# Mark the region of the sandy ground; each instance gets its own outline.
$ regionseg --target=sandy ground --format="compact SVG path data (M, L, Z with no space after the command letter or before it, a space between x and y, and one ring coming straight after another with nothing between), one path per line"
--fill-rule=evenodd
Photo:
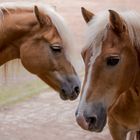
M0 140L57 140L55 139L62 140L102 140L106 139L107 140L111 139L109 135L108 129L104 129L103 133L98 134L89 132L86 131L81 129L76 123L74 114L77 105L77 101L71 102L65 102L60 100L57 94L58 93L53 93L52 91L48 91L44 93L42 93L38 96L31 99L23 103L18 104L14 106L2 108L0 111Z
M71 102L65 102L61 100L57 94L52 90L41 94L25 102L16 104L17 105L1 108L0 113L0 140L57 140L55 139L62 140L111 140L107 127L105 128L103 132L99 134L95 133L91 133L83 130L76 124L74 115L78 102L78 100ZM69 23L77 38L77 43L78 43L77 47L81 47L83 43L82 35L86 26L86 25L81 15L80 11L80 7L83 6L96 12L101 10L108 5L112 4L112 3L116 6L122 3L124 7L128 7L138 9L140 1L138 0L123 0L84 0L41 0L46 2L57 6L57 10L61 13ZM9 0L0 0L2 2ZM32 1L34 0L29 0Z

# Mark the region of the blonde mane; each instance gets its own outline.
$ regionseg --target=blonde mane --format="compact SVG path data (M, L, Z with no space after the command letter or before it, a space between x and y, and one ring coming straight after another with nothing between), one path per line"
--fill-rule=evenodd
M72 64L75 65L75 61L74 56L76 56L75 49L74 51L75 47L76 49L73 36L71 31L67 23L61 15L56 11L55 7L51 5L47 5L46 3L40 2L5 2L0 4L0 27L2 31L3 29L3 21L5 17L4 12L5 11L10 15L11 10L16 12L16 10L28 10L33 12L35 4L39 9L39 10L50 17L53 23L61 37L63 41L64 47L66 54L66 55ZM8 65L11 66L11 63L7 62L8 63L4 64L2 68L0 68L0 72L1 71L5 73L2 75L6 75L8 67ZM19 62L12 60L13 64L17 65L19 68Z
M61 37L63 42L66 55L73 65L75 65L75 61L76 55L77 55L75 49L76 51L75 42L72 33L63 17L56 11L54 6L50 5L45 4L47 3L33 2L5 2L0 4L0 17L1 29L2 27L2 20L4 19L4 15L3 10L8 11L6 12L10 14L10 10L15 10L16 13L16 10L34 10L34 7L35 5L38 6L39 10L50 17L57 30Z
M86 32L86 43L85 47L90 47L92 43L92 45L94 49L98 46L99 46L102 41L102 40L106 35L106 31L107 31L106 27L109 23L109 12L107 11L105 12L101 12L99 13L95 16L93 18L88 24L88 26ZM132 42L134 44L138 47L140 46L140 14L135 11L117 11L123 19L125 22L128 28L129 35Z
M18 9L33 10L35 5L38 6L39 10L43 11L42 12L50 17L53 23L56 27L58 31L64 42L65 43L69 46L70 46L71 41L74 42L71 39L71 33L66 22L63 18L63 17L59 15L56 11L53 6L49 5L45 4L47 3L44 3L40 2L42 3L34 2L35 3L29 2L6 2L5 4L5 2L0 4L0 9L2 9L6 10L7 12L10 9L14 10ZM0 12L0 16L3 20L3 14L2 10Z

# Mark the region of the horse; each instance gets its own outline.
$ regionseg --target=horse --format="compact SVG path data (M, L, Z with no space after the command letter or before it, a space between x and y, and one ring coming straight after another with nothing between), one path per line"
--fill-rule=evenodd
M107 121L108 116L108 124L110 132L112 136L113 140L126 140L128 132L136 131L140 134L139 129L140 131L140 19L140 14L134 11L106 10L99 13L95 15L90 11L82 7L82 13L84 18L87 23L86 39L86 44L82 50L81 54L83 58L85 65L85 75L83 84L82 88L80 101L76 113L76 120L79 125L84 129L90 131L99 132L103 131L103 129ZM137 138L140 138L139 135L137 135Z
M66 22L63 18L52 6L41 3L35 3L9 2L0 4L0 66L11 60L20 59L23 65L30 73L34 74L59 93L61 99L66 100L74 100L78 97L80 89L80 82L79 77L75 69L71 58L73 57L72 50L74 50L75 45L72 34Z

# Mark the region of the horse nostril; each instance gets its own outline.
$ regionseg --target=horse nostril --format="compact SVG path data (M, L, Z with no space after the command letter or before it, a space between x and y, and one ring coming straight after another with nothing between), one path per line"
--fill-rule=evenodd
M78 93L80 92L80 88L78 86L74 88L74 90L77 94Z
M63 89L61 90L64 95L66 91L65 90L65 89Z
M75 113L76 118L78 114L78 108Z
M86 118L87 123L89 124L89 130L91 130L97 127L94 125L96 125L97 117L95 116L90 117Z
M96 121L96 117L90 117L86 119L88 123L95 123Z

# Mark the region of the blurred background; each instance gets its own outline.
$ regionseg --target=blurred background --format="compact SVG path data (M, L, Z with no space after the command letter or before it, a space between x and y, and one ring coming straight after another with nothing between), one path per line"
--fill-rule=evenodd
M6 75L4 71L0 73L0 140L53 140L57 139L64 140L93 140L100 140L111 139L108 130L107 125L103 132L99 134L87 132L83 130L76 124L74 115L76 108L78 104L78 100L72 102L68 101L62 101L56 93L39 79L35 76L26 71L21 64L19 60L16 60L16 65L13 65L13 61L7 63L5 67L0 67L0 71L4 69L6 71ZM81 14L81 7L85 7L95 13L104 9L111 9L120 7L124 9L130 9L139 10L140 0L78 0L27 0L34 2L43 2L56 6L57 11L66 19L70 27L74 33L79 50L83 47L84 43L84 32L86 28L86 23L85 23ZM80 70L81 80L84 72L84 67L81 65ZM8 2L8 0L0 0L0 3L4 2ZM9 0L10 2L13 1L19 2L21 0Z

